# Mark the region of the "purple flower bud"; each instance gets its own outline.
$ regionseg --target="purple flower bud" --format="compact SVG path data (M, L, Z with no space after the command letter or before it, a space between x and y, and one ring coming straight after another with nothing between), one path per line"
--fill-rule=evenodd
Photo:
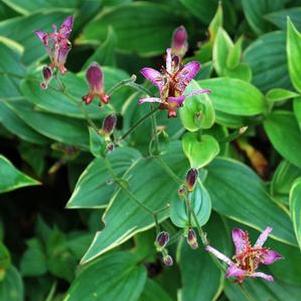
M95 96L98 96L100 100L103 104L107 104L109 100L109 96L104 93L104 76L102 71L100 67L97 63L92 63L89 67L86 72L86 78L88 82L90 89L89 88L89 93L82 98L83 100L86 104L90 104Z
M43 81L40 85L41 88L43 89L47 89L48 87L48 85L52 77L52 69L48 66L44 66L42 70Z
M193 168L191 169L187 172L186 179L186 185L188 189L188 191L192 192L197 181L198 175L198 170L194 168Z
M115 114L109 114L104 120L102 126L102 132L103 134L108 136L112 134L112 133L115 128L117 122L117 118Z
M172 266L173 264L173 258L169 255L168 254L163 256L163 261L164 265L168 266Z
M187 41L188 37L187 32L184 26L179 26L181 27L176 28L174 32L173 31L172 42L172 53L180 57L183 57L186 53L188 49L188 43Z
M163 231L159 233L158 234L156 238L155 244L158 249L162 249L163 248L168 244L169 240L169 233L165 231Z
M197 249L198 247L197 237L195 231L191 228L189 228L187 236L187 243L189 244L192 249Z

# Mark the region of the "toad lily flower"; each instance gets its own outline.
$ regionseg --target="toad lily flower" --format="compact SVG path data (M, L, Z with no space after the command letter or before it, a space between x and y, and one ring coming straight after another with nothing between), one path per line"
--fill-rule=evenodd
M65 74L67 70L64 66L69 52L71 49L71 42L69 41L69 37L72 31L73 23L73 17L69 16L63 22L58 31L56 25L53 25L54 32L50 33L46 33L42 31L36 31L35 33L45 47L51 61L51 63L49 66L51 69L58 68L61 74Z
M83 99L83 100L87 105L91 103L93 99L97 96L103 104L107 104L109 101L109 97L104 91L104 76L102 71L100 67L97 63L92 63L89 67L86 72L86 78L90 87L89 93L81 98Z
M247 232L240 229L236 228L232 230L232 239L235 246L235 254L233 257L233 261L229 258L209 245L206 247L206 251L210 252L219 259L225 262L228 266L226 277L235 277L238 283L242 283L246 277L256 278L257 277L262 278L268 281L273 281L273 277L264 273L256 271L260 264L269 265L273 263L278 260L283 258L280 254L263 246L268 237L269 233L272 231L272 227L267 227L260 235L257 240L253 247L251 245L250 240Z
M208 89L202 89L196 90L186 95L183 94L187 86L200 70L200 63L196 61L191 61L185 65L181 65L179 57L171 55L171 49L167 49L166 64L166 68L162 67L162 73L152 68L146 67L140 71L142 75L158 88L160 94L160 98L154 97L141 98L138 103L141 104L147 102L155 102L160 103L160 109L168 109L168 117L176 117L176 110L183 105L185 98L191 96L210 92Z

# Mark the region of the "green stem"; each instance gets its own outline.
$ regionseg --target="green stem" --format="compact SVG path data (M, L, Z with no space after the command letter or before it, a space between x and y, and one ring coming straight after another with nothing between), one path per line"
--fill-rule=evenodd
M158 112L159 108L154 108L156 109L152 110L148 113L139 119L134 125L129 128L130 129L117 140L121 141L123 140L131 133L146 120L150 117L157 112Z
M160 163L161 167L165 170L167 174L171 176L174 181L180 185L184 184L183 183L183 182L173 171L160 156L156 156L158 157L155 157L158 162Z
M134 76L133 74L130 79L121 80L121 81L116 84L110 89L107 92L107 94L111 97L113 94L124 86L128 86L131 83L135 82L136 78L135 74Z
M190 228L192 226L191 219L192 210L190 205L190 201L187 195L185 198L185 202L186 208L188 219L188 224Z

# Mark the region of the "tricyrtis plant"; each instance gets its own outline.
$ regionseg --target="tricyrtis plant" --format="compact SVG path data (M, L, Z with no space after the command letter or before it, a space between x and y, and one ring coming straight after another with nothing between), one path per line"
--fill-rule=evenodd
M66 201L67 177L71 193L65 208L73 209L70 215L56 209L52 194L44 196L52 205L33 212L32 219L36 225L29 230L36 236L29 239L26 231L26 252L22 241L20 259L13 262L19 268L24 279L27 299L38 301L113 300L119 301L224 300L299 300L301 291L300 218L300 143L301 39L300 28L286 15L299 15L299 8L291 8L296 1L220 1L128 1L105 1L101 4L78 1L47 3L47 13L41 14L35 0L30 5L14 0L8 7L23 15L0 22L0 34L11 33L0 41L0 54L5 58L0 65L4 80L1 85L0 120L6 141L10 141L11 133L19 139L17 156L31 177L20 171L4 156L0 155L0 193L31 185L56 186L55 198ZM6 298L13 279L20 284L20 277L12 262L9 249L0 242L0 297ZM22 283L16 289L22 301ZM272 23L281 29L288 32L275 30ZM55 11L54 5L63 9ZM20 35L13 34L20 29Z

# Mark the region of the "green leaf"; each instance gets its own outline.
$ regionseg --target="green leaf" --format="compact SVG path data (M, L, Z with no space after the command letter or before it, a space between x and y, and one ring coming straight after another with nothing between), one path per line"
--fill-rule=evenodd
M37 185L40 183L39 182L33 179L16 169L11 162L4 157L5 156L0 155L0 180L1 178L0 187L0 193L11 191L22 187L29 186Z
M183 150L190 162L190 166L193 168L200 168L210 163L218 154L220 149L218 143L215 138L209 135L203 135L201 136L197 133L186 133L182 139L182 144Z
M104 156L105 155L106 147L106 143L104 137L97 133L96 130L90 127L89 128L90 146L90 150L94 157L95 156L96 158L100 158Z
M26 64L30 64L46 56L46 51L44 46L39 40L34 33L37 30L42 30L48 32L52 31L52 24L60 25L68 14L69 12L63 12L63 10L58 10L60 11L55 11L31 14L27 16L17 17L13 18L0 22L0 35L1 35L14 40L21 44L24 48L24 54L22 58L22 62Z
M265 229L267 225L271 226L273 230L271 237L292 245L296 246L296 240L293 234L292 224L286 212L277 205L267 192L263 182L252 170L243 164L233 160L220 158L213 161L208 167L208 175L204 184L208 190L211 197L213 209L219 213L248 226L260 230Z
M44 144L49 143L49 140L40 134L30 127L15 113L9 108L5 102L0 102L0 122L6 129L14 134L23 140L36 144Z
M227 77L239 79L247 82L251 82L252 78L252 71L248 64L243 63L239 63L238 66L232 69L225 69L224 71L224 75Z
M100 40L105 40L107 35L109 26L112 26L117 37L117 48L124 51L133 51L146 56L151 56L163 53L168 47L170 43L172 31L181 23L181 19L172 11L167 6L146 2L137 2L113 7L102 12L85 27L81 42L93 42L98 44Z
M183 286L179 293L180 298L178 299L185 301L193 301L198 300L207 301L216 300L218 296L221 292L224 280L224 277L221 271L212 260L208 253L201 250L192 250L184 240L178 247L178 258L181 274ZM206 233L209 235L211 244L222 252L228 249L227 240L227 234L224 223L216 213L210 220L205 229Z
M180 143L172 143L161 157L161 160L155 159L140 159L124 176L128 183L127 188L134 197L150 210L159 210L165 208L173 199L177 197L178 181L175 181L166 168L165 163L172 169L175 174L180 175L184 174L187 169L187 164L180 148ZM82 259L82 263L89 261L121 244L133 236L137 233L144 231L154 226L154 220L151 214L147 212L133 200L123 188L112 198L108 207L103 217L105 228L101 232L97 232L95 237L89 249ZM160 221L168 217L168 210L163 210L158 216Z
M157 300L164 301L172 301L171 297L169 296L157 282L148 278L145 284L145 285L144 289L139 299L139 301L159 301Z
M9 108L10 108L28 125L34 129L39 133L51 139L67 144L77 146L84 149L89 149L89 139L87 127L84 121L69 118L58 115L40 112L35 110L33 106L24 100L19 100L21 101L6 102Z
M236 68L239 65L242 53L242 47L243 37L240 37L233 46L230 50L227 57L226 64L227 68L232 69Z
M301 148L301 132L295 117L291 112L283 111L275 111L267 117L267 118L264 122L264 128L272 144L277 151L287 160L296 166L301 167L300 159L298 153Z
M78 0L68 0L67 2L63 0L32 0L28 1L18 0L3 0L4 4L5 3L13 9L22 14L27 15L32 14L33 12L49 10L54 9L74 9L78 6L79 2Z
M301 248L301 177L294 182L290 192L289 203L292 221L293 221L294 229L297 240L299 244L300 250Z
M219 1L218 6L216 12L213 19L211 21L209 25L208 29L210 36L210 42L212 43L214 42L219 29L219 28L223 26L223 9L221 1L220 3Z
M21 276L15 267L11 266L6 272L5 274L5 278L0 282L0 300L11 301L24 301L23 285Z
M292 164L285 160L283 160L278 166L276 170L273 175L273 177L271 183L271 191L272 195L281 197L280 200L288 204L288 195L292 186L294 181L299 177L301 177L301 169Z
M145 268L141 266L137 266L137 262L135 258L132 254L123 252L117 252L100 258L82 269L77 277L73 282L64 300L65 301L94 300L103 301L109 300L120 301L129 300L134 301L138 300L146 281L147 276Z
M266 96L267 101L272 103L282 101L293 98L300 96L296 93L285 89L279 88L275 88L270 90L269 90Z
M301 34L297 30L291 21L288 18L287 33L287 50L288 66L290 78L292 82L293 85L298 92L301 92L301 78L300 71L301 73L301 68L299 63L301 59Z
M116 60L115 49L117 42L117 38L115 33L112 27L108 27L108 31L106 39L95 51L92 55L86 62L83 68L84 69L88 68L89 64L90 64L95 61L101 65L102 66L115 66L116 64Z
M286 50L286 37L284 32L272 32L267 34L263 35L248 46L244 53L244 61L252 68L252 83L265 93L272 88L278 88L291 89L291 85L288 73Z
M39 240L34 238L28 241L27 240L28 249L27 249L22 257L20 265L21 274L24 276L27 276L31 277L36 276L40 276L46 273L47 271L46 257L44 253L43 247Z
M216 38L213 47L213 61L214 67L219 76L223 76L226 68L227 68L227 62L230 50L233 48L233 43L231 39L227 33L224 29L220 27L218 30Z
M242 4L244 13L249 24L253 30L257 35L259 35L265 32L269 29L269 27L266 21L263 17L264 14L274 11L276 11L284 7L284 1L282 0L276 0L272 1L268 0L260 0L262 1L254 0L242 0Z
M250 116L260 114L266 112L266 105L263 94L254 86L244 81L238 79L228 78L215 78L211 79L199 81L199 84L204 88L210 89L212 91L210 97L216 110L233 115Z
M9 251L4 244L0 241L0 270L2 274L3 270L7 270L11 265L11 257ZM0 283L1 281L2 280L0 276Z
M86 106L82 100L82 96L86 95L89 89L88 85L84 79L70 72L67 73L67 74L60 78L65 87L64 92L59 89L55 79L52 80L48 89L44 90L40 88L40 81L42 80L37 79L37 74L36 74L25 79L21 84L21 89L23 94L26 99L40 109L49 112L70 117L85 119L87 115L92 119L101 118L113 111L109 106L104 106L99 110L99 100L96 98L90 105ZM101 67L104 74L105 90L109 90L112 86L129 77L127 73L121 70L108 67ZM111 97L111 103L113 103L124 95L122 91L120 91Z
M84 171L79 178L75 188L71 197L67 204L67 208L105 208L116 189L116 183L114 183L108 171L102 158L98 158L93 160ZM111 153L107 157L111 164L112 168L118 177L122 177L127 170L136 163L140 156L139 152L132 148L118 148Z
M6 99L10 98L19 97L20 95L19 83L25 72L24 66L20 63L21 57L23 53L23 47L14 41L4 37L0 37L0 54L1 58L0 73L1 77L0 86L0 98L4 98Z
M180 110L180 117L184 127L190 131L194 132L202 128L207 129L213 126L215 119L215 113L213 105L210 98L207 94L202 94L204 95L199 95L190 97L185 100L184 105ZM186 88L187 94L194 90L200 89L200 85L194 81Z
M196 17L206 24L210 24L209 23L214 16L218 6L218 0L204 0L200 1L190 0L180 0L181 3Z
M282 30L286 30L287 28L287 19L289 18L295 25L298 30L301 30L301 24L300 20L301 16L301 8L299 7L292 7L292 8L281 10L271 13L268 14L264 16L266 20L270 21L272 23Z
M211 212L211 201L210 196L207 190L200 181L198 183L193 191L189 196L191 207L197 217L198 222L200 226L205 225L209 219ZM182 228L186 228L190 226L186 208L185 201L178 198L173 200L171 204L171 208L170 217L172 222L178 227ZM197 226L192 218L192 226L195 227Z

